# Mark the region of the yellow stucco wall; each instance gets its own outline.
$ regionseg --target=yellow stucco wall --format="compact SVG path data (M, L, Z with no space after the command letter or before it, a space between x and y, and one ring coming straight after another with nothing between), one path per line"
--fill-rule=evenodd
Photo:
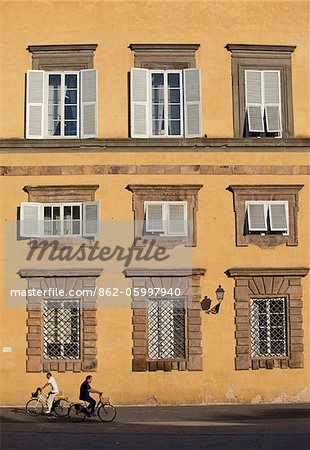
M98 370L94 375L94 387L102 388L114 403L123 404L301 401L309 400L309 276L302 280L305 358L304 369L282 369L250 371L234 371L235 346L234 329L233 281L223 273L230 267L309 267L309 181L307 175L85 175L63 176L1 176L1 213L0 234L2 249L0 256L1 285L0 302L1 339L0 346L12 347L12 353L0 353L1 382L5 385L0 397L0 405L24 404L35 387L43 384L44 374L26 373L26 312L24 308L8 307L6 295L6 223L16 220L16 208L28 198L23 189L24 185L100 184L96 197L101 203L101 220L133 220L131 193L124 189L129 183L168 184L203 184L199 197L198 224L198 245L193 250L193 266L208 269L202 280L202 295L214 296L214 290L221 283L226 293L219 315L202 315L203 372L131 372L132 330L130 308L99 308L97 315L98 325ZM1 27L0 56L0 139L22 138L24 134L24 106L25 72L31 68L31 56L25 49L31 44L99 43L95 55L95 66L99 71L99 137L115 138L128 136L128 107L127 74L133 64L133 54L128 48L129 43L200 43L196 65L202 69L203 133L211 137L233 137L231 71L231 55L223 47L228 43L297 45L292 58L295 137L309 137L309 57L308 2L260 1L187 2L177 1L102 1L84 2L42 1L0 1L0 23ZM232 196L226 189L231 184L305 184L299 195L298 235L300 244L296 247L279 246L272 249L261 249L255 245L244 248L235 246L235 227ZM270 166L308 165L310 156L302 151L274 153L264 151L248 152L170 153L136 153L123 151L119 153L54 153L8 153L0 156L0 165L15 166L133 164L185 164ZM56 374L61 390L73 400L77 398L77 389L86 374L69 372ZM105 280L104 274L98 281L99 286Z
M31 66L31 55L26 49L27 45L97 43L98 47L95 53L95 66L99 72L99 137L128 137L128 97L127 74L133 64L133 54L127 46L131 43L200 43L200 48L197 53L197 67L201 67L202 79L202 89L203 133L211 137L233 137L232 109L231 54L224 48L227 43L297 45L292 57L292 67L295 137L304 137L310 135L309 102L309 3L305 1L249 1L242 2L231 0L214 2L210 1L106 1L102 0L82 2L68 1L0 1L0 16L1 30L0 53L1 67L0 80L1 86L5 86L1 93L1 113L0 134L2 138L24 137L24 107L25 73Z

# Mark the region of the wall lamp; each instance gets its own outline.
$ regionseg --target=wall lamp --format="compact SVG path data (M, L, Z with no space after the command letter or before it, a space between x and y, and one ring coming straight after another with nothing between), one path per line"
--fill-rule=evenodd
M216 294L217 304L211 308L211 304L212 300L206 296L205 296L201 302L201 306L203 311L208 314L212 313L213 314L218 314L222 300L224 299L225 290L219 285L215 292Z

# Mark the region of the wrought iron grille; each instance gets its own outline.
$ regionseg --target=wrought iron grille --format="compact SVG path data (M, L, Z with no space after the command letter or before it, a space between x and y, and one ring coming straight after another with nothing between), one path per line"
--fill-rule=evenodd
M176 359L185 358L185 304L184 299L156 298L158 299L149 299L148 304L148 354L151 359Z
M275 297L271 298L255 298L251 299L251 348L253 357L268 356L287 356L287 334L286 301L286 297Z
M44 345L43 343L44 354L44 358L49 359L80 359L80 300L44 300L43 305Z

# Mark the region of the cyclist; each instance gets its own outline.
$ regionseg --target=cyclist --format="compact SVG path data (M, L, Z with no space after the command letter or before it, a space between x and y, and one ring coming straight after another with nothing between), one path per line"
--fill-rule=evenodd
M48 409L44 412L47 414L51 413L52 406L54 399L59 393L59 391L57 383L51 372L48 372L46 375L47 380L48 380L41 389L43 391L46 387L50 386L51 390L48 394L47 399L47 403Z
M81 385L80 388L80 392L79 399L88 402L90 405L90 414L91 416L95 416L95 411L96 401L88 394L93 393L101 394L101 391L91 388L92 376L88 375L85 380Z

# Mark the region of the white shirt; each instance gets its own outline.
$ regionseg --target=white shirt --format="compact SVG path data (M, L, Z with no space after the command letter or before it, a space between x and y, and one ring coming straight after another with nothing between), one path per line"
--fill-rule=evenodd
M58 386L56 381L54 377L50 377L48 381L48 382L51 387L51 392L54 394L58 394L59 392Z

